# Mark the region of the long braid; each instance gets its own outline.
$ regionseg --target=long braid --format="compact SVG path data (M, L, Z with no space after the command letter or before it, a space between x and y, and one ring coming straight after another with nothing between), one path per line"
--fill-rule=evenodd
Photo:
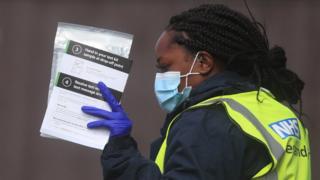
M242 76L249 77L255 83L258 88L263 87L269 89L276 97L280 101L285 101L291 104L296 104L301 98L301 94L304 84L295 73L286 68L286 59L284 50L280 47L276 46L270 50L268 41L265 30L261 24L255 20L249 11L250 15L253 19L253 22L248 18L242 14L231 9L223 5L206 4L181 13L171 18L167 29L179 32L183 32L188 36L178 35L175 37L174 41L194 53L201 50L207 51L218 61L222 62L226 70L233 71Z

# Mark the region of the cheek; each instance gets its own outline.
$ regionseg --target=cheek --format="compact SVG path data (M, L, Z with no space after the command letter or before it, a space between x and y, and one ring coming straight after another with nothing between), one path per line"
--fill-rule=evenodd
M170 65L169 70L172 71L180 71L182 75L188 73L191 65L189 65L191 64L187 62L189 61L186 61L185 57L175 57L177 58L173 59Z

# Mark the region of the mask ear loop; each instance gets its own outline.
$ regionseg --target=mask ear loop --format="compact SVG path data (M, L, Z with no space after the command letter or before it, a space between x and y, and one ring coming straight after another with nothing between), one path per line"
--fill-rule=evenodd
M184 75L179 76L182 77L186 77L185 80L186 87L185 85L186 88L188 85L188 76L190 75L201 74L199 73L192 73L192 71L197 60L198 56L200 53L199 51L198 51L194 59L191 67L188 73Z

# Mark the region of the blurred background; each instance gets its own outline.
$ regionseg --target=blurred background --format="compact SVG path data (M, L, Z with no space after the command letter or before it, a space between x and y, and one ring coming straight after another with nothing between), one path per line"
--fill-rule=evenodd
M130 33L135 36L130 57L134 63L122 101L124 107L134 123L133 135L136 140L143 155L149 157L149 144L159 136L159 130L162 125L165 115L158 106L153 91L153 83L155 75L155 66L154 44L166 25L171 16L189 8L197 6L203 3L223 3L248 15L243 2L238 0L223 0L215 1L193 0L77 0L0 0L0 111L1 115L0 136L0 180L76 180L103 179L99 160L101 151L62 141L40 138L39 131L46 108L54 39L57 26L57 22L66 22L99 27ZM271 45L279 45L285 48L287 55L289 68L298 73L306 84L303 96L303 108L310 118L304 120L310 132L312 149L313 179L320 179L319 169L320 164L318 136L320 128L319 115L320 99L319 90L320 64L318 60L320 34L320 1L278 0L248 0L249 5L256 19L265 24Z

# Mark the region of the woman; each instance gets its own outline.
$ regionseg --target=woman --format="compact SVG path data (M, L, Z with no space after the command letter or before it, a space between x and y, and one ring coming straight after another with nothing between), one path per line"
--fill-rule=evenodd
M258 23L252 22L242 14L222 5L204 5L184 12L171 18L169 24L158 40L155 49L157 57L157 66L160 72L156 74L155 85L155 92L160 105L168 114L161 132L162 136L151 145L151 161L141 156L134 140L130 135L132 124L121 106L114 98L106 86L102 83L97 84L105 99L111 106L112 112L86 106L82 108L85 113L100 117L102 120L89 123L88 128L104 127L109 129L111 133L110 141L106 146L101 157L104 175L104 179L144 179L148 180L159 179L250 179L254 178L277 179L310 179L310 151L307 131L292 111L283 104L292 105L301 100L301 94L304 84L296 74L286 68L286 58L283 49L279 47L269 48L267 39L260 30Z

